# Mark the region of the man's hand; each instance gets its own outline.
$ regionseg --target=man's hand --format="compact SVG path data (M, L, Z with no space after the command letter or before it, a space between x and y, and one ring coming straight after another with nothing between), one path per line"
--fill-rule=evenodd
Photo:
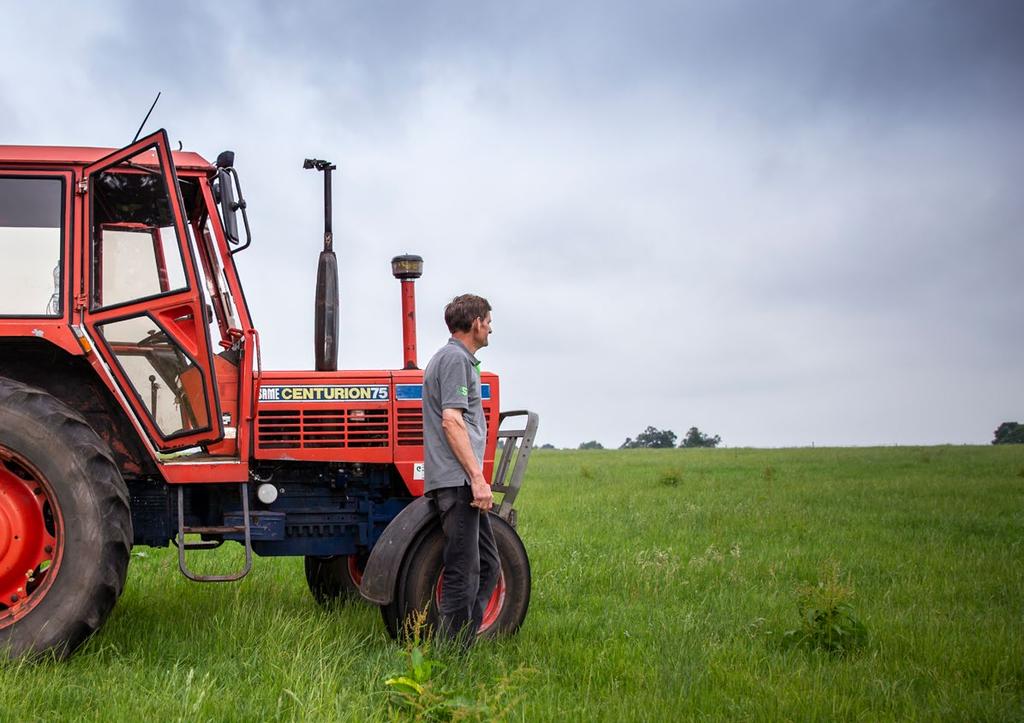
M473 476L470 481L471 489L473 496L472 507L477 507L483 512L490 510L493 505L493 493L490 486L487 482L482 473L478 471Z

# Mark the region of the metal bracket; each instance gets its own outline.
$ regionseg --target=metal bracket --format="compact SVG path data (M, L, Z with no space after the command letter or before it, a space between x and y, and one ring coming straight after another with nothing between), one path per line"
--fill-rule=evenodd
M491 489L504 495L497 509L497 515L516 528L516 514L513 505L523 481L539 423L539 414L525 410L501 412L499 419L499 427L498 434L499 444L497 452L498 460L494 470ZM526 416L525 426L521 429L504 430L500 427L506 419Z

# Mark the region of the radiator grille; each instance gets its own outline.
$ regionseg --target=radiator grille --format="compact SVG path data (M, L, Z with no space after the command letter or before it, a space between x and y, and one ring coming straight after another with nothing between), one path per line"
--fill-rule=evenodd
M412 407L408 408L397 408L396 413L396 442L398 446L422 446L424 442L423 435L423 420L421 407ZM491 420L492 407L484 404L483 410L486 419Z
M415 407L411 408L397 408L396 413L396 428L397 446L415 446L423 444L423 423L422 408Z
M264 449L296 449L388 447L389 440L388 409L279 410L260 410L257 419L257 444Z

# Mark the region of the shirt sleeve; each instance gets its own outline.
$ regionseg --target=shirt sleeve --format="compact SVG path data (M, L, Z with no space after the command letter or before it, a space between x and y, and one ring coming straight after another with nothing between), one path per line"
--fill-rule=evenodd
M462 359L448 357L438 369L438 381L441 409L460 409L469 410L468 397L470 380L469 375L469 365Z

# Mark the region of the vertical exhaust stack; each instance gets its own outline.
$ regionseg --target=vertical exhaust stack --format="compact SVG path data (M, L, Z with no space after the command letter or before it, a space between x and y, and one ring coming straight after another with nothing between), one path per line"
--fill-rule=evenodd
M336 371L338 362L339 300L337 260L333 250L331 172L336 169L335 165L328 161L317 159L304 159L303 169L315 169L324 173L324 246L319 256L315 300L314 342L315 366L316 371Z
M422 276L423 260L419 255L406 255L395 256L391 262L393 276L401 282L403 333L403 369L418 369L417 360L417 354L414 282Z

